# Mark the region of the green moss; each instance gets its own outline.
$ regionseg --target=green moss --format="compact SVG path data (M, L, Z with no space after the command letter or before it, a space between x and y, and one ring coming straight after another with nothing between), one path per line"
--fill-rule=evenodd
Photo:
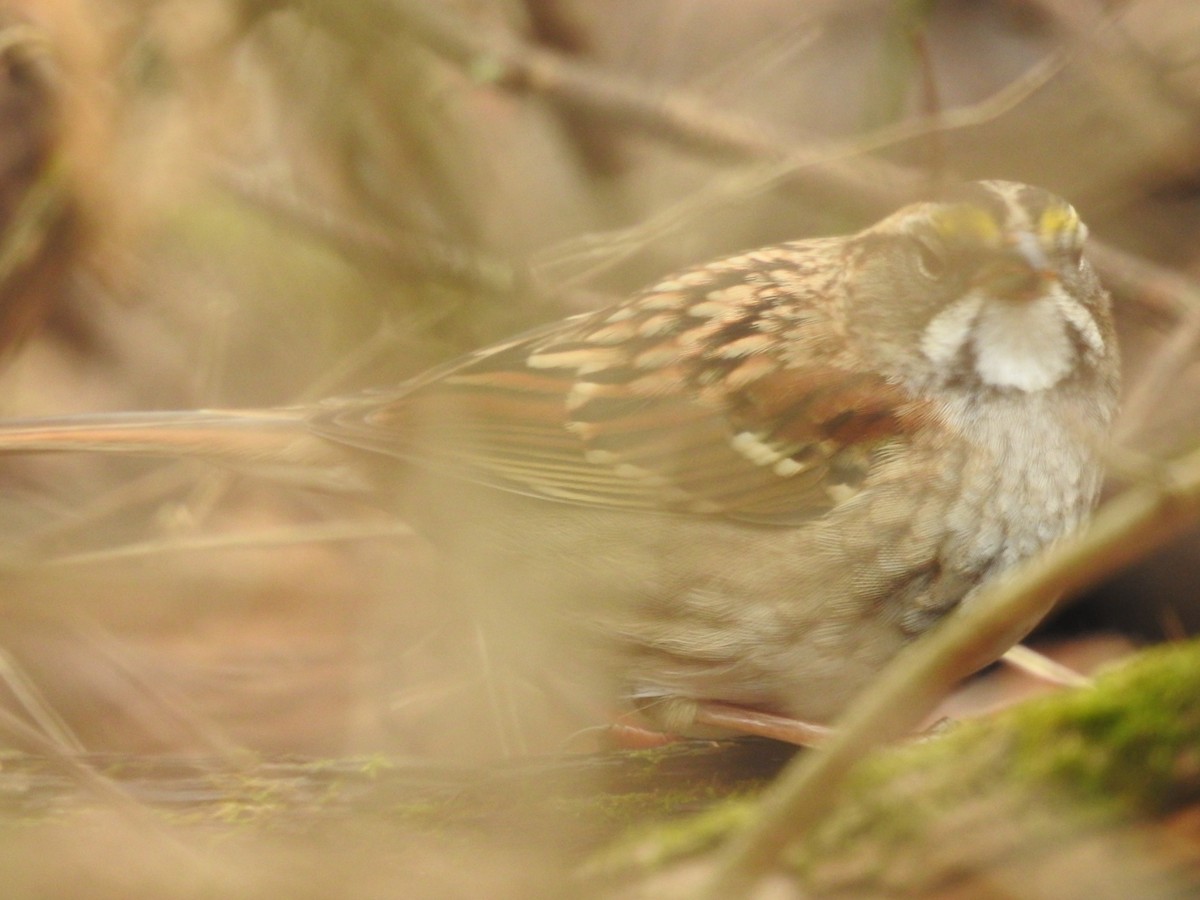
M1116 803L1148 811L1158 811L1200 795L1200 648L1196 643L1156 649L1101 680L1096 686L1025 706L1016 715L1014 762L1022 774L1034 779L1052 781L1084 799Z
M1200 795L1200 644L1193 643L1151 650L1084 689L1058 692L985 720L961 724L934 738L882 750L863 762L852 776L835 811L791 853L790 864L801 875L820 868L825 878L834 861L861 876L865 870L900 866L940 835L952 835L958 821L966 828L1007 828L1026 842L1070 824L1085 828L1137 812L1155 813ZM611 872L621 865L641 870L708 850L755 815L752 802L729 801L698 817L637 832L596 859Z
M755 806L751 798L739 797L729 799L706 811L686 819L672 822L661 822L628 830L621 838L591 857L581 871L583 878L604 877L635 871L651 871L670 861L697 855L713 848L731 833L745 826L753 818Z
M1021 705L987 720L963 724L941 737L883 751L866 760L846 786L844 799L826 822L798 846L791 860L798 871L805 872L862 841L870 844L872 856L883 866L946 830L945 822L957 816L967 822L971 808L1003 808L1027 841L1036 833L1067 826L1088 827L1136 812L1156 812L1196 795L1200 786L1200 643L1152 650L1086 688L1059 692Z

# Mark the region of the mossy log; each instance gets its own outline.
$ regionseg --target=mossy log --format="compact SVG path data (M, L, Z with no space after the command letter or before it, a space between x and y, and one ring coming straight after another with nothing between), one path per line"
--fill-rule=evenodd
M1087 687L1029 702L991 719L951 727L946 733L880 752L859 766L832 814L808 834L797 836L782 871L764 874L772 897L1084 897L1143 898L1200 896L1200 643L1148 651ZM635 889L648 895L704 885L720 841L757 814L753 799L730 800L693 819L631 835L594 858L586 873L593 882L605 876L621 897Z

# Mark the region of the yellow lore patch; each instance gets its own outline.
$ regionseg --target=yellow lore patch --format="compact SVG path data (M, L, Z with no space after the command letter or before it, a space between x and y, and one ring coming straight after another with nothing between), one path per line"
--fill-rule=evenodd
M1076 232L1080 227L1080 220L1074 209L1068 205L1051 204L1043 210L1037 224L1037 231L1040 236L1054 238L1064 234L1070 234Z
M986 211L977 206L965 204L956 204L935 210L931 217L933 228L945 239L957 242L968 241L978 243L985 246L998 246L1002 233L1001 225Z

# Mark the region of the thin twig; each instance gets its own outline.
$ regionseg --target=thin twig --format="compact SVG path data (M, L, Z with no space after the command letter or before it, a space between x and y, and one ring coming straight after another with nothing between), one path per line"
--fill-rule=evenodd
M49 739L66 752L81 754L85 751L83 744L68 724L41 692L36 682L6 648L0 647L0 680L26 713Z
M145 711L143 702L125 703L124 708L141 721L143 728L159 730L165 725L174 725L184 730L197 745L229 766L243 766L253 761L253 753L232 740L219 725L197 710L193 699L165 684L162 679L154 679L135 664L105 629L87 619L73 624L73 632L83 642L134 690L155 707Z
M34 560L25 555L12 559L0 559L0 572L31 568L86 565L183 552L208 552L216 550L270 548L316 543L353 542L378 539L407 540L414 538L415 532L401 521L382 523L336 523L313 526L289 526L273 529L262 529L251 532L164 538L133 543L99 550L67 554Z
M1138 381L1129 392L1115 432L1114 442L1127 446L1143 429L1160 400L1190 364L1195 361L1197 348L1200 344L1200 306L1198 306L1177 326L1151 357Z
M1200 283L1182 274L1101 241L1089 240L1088 256L1108 288L1116 293L1130 297L1147 310L1170 321L1180 320L1200 307Z
M1178 141L1181 132L1194 130L1197 120L1195 97L1180 94L1164 76L1161 52L1153 53L1140 49L1126 26L1127 10L1113 4L1081 3L1076 0L1027 0L1058 29L1067 43L1081 50L1099 51L1081 54L1083 74L1091 80L1107 105L1118 112L1128 133L1137 134L1141 143L1168 145ZM1182 158L1190 158L1190 152L1181 150Z
M439 240L430 235L412 233L396 234L339 216L327 207L314 204L297 194L276 189L247 171L228 165L213 165L213 176L223 188L292 228L317 238L343 253L409 277L434 278L458 283L470 289L500 294L533 290L528 277L511 263L491 256L483 251Z
M919 118L892 124L846 140L821 143L798 149L772 148L771 155L761 157L763 165L733 173L632 227L564 242L542 254L543 260L531 266L547 284L565 281L547 273L549 268L580 259L593 258L599 260L577 279L589 279L654 240L678 231L705 217L711 210L791 185L809 187L808 178L819 172L822 184L832 179L838 186L834 192L840 204L873 215L917 196L924 179L917 171L870 157L875 153L934 132L977 127L1011 110L1049 82L1070 61L1065 53L1052 53L1028 69L1024 74L979 103L944 111L931 118Z
M138 819L145 819L147 811L120 787L85 764L54 741L7 709L0 708L0 734L8 745L50 760L67 776L98 799L111 804L117 809Z
M1025 674L1051 685L1066 687L1084 687L1093 683L1092 679L1069 667L1023 644L1018 644L1008 649L1001 658L1004 663Z

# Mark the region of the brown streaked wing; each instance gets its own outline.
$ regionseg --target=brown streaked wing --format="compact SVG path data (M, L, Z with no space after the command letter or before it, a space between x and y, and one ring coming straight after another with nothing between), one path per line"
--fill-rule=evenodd
M903 391L874 376L850 374L835 368L776 369L722 396L706 385L702 402L696 390L648 396L622 391L619 380L598 384L594 396L567 409L567 396L583 382L570 371L526 368L529 345L513 345L501 352L467 360L459 367L392 397L382 396L318 417L313 426L327 437L503 490L578 504L722 515L762 523L794 524L824 513L847 494L831 490L838 485L855 486L875 449L884 444L904 440L925 414Z
M336 401L316 410L309 427L325 438L499 489L568 502L628 508L663 508L663 500L649 497L645 488L611 467L589 463L580 439L565 427L565 397L575 382L568 373L529 369L525 363L531 346L547 333L542 331L451 363L393 391L375 392L350 401Z
M903 391L875 375L854 373L833 363L826 348L839 342L825 305L805 290L832 290L824 279L815 288L806 279L827 260L828 243L770 248L684 272L618 306L559 323L442 367L394 392L317 412L311 426L328 438L504 490L590 505L712 514L770 523L792 524L823 513L851 494L866 474L879 447L904 441L926 414Z

